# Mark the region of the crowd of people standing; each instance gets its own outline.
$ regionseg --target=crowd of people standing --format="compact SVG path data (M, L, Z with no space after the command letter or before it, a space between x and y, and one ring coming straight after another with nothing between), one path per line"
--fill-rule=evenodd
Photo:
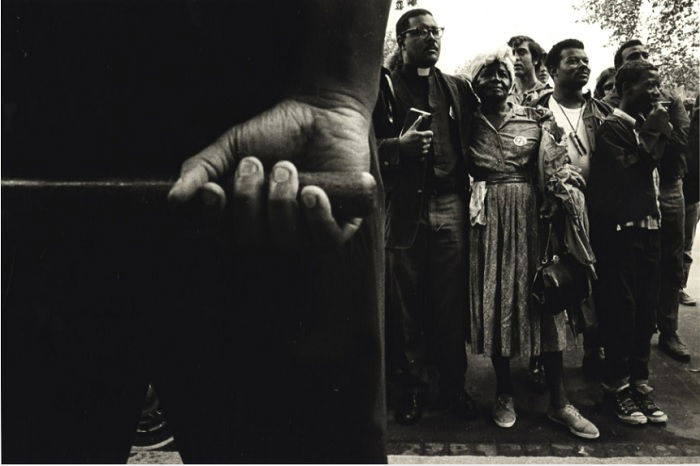
M589 82L591 70L583 42L565 38L546 52L531 36L513 36L498 50L472 58L466 76L449 76L437 68L443 29L429 11L419 8L405 12L396 24L397 51L389 70L383 70L379 106L374 110L380 162L386 194L387 294L387 359L390 405L399 424L416 424L428 403L449 409L465 420L477 416L475 403L464 388L468 351L490 357L496 377L492 419L499 427L512 428L517 419L510 360L518 356L530 357L528 382L549 389L548 418L582 438L596 439L600 431L566 398L562 354L567 346L567 332L583 335L583 372L587 377L601 381L612 413L624 424L667 423L668 415L654 402L648 367L652 334L659 330L659 347L670 356L686 363L691 356L678 334L678 303L695 304L685 291L697 211L697 100L692 110L694 127L680 97L666 89L641 40L623 43L614 56L614 65L598 76L594 94L582 91ZM576 278L585 293L554 313L534 294L533 283L546 262L572 256L581 272Z
M386 368L393 411L400 424L417 423L428 401L471 420L478 412L466 389L467 341L473 353L491 357L495 374L493 420L505 429L518 421L510 360L529 356L531 381L549 388L548 417L582 438L597 438L600 432L566 397L562 357L569 326L584 334L584 372L602 378L615 415L625 423L667 422L667 415L653 402L648 367L650 337L658 326L663 350L680 360L690 358L677 333L677 301L691 302L682 292L698 209L697 100L690 125L679 98L660 89L659 76L641 42L624 43L593 97L581 91L591 76L583 43L565 39L545 54L531 37L515 36L500 50L475 57L466 78L444 74L436 67L443 29L428 10L410 9L396 24L402 66L379 74L390 1L298 0L284 2L171 0L103 2L9 1L4 17L3 182L3 366L2 461L9 463L117 463L127 461L146 390L152 380L183 461L199 463L386 463ZM575 259L586 296L557 314L531 299L532 280L543 275L542 259L556 265L554 255ZM333 209L330 189L303 182L320 171L351 180L386 201L352 219ZM129 187L155 178L169 186L170 209L149 202Z

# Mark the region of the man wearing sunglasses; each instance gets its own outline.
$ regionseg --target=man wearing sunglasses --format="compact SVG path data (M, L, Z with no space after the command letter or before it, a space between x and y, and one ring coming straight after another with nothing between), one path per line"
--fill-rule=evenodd
M435 65L439 57L443 31L428 10L414 9L406 12L397 22L396 31L403 65L391 75L396 97L395 120L399 127L406 125L402 134L379 140L382 174L386 185L388 217L387 241L388 301L388 367L397 422L411 425L419 420L427 398L430 366L436 366L439 378L440 405L450 409L463 419L475 416L474 403L464 389L467 361L465 348L466 284L466 195L468 178L462 156L467 139L465 121L473 113L476 98L468 82L442 73ZM407 118L412 107L430 114L423 125L411 125Z
M668 107L668 112L673 129L674 144L668 145L659 164L660 186L660 194L659 199L662 219L661 228L661 278L658 305L656 314L659 333L659 348L673 358L682 362L688 362L691 355L677 333L678 327L679 294L683 286L683 257L685 214L682 179L687 170L683 148L687 146L687 135L690 122L680 97L665 89L661 89L659 100ZM637 60L649 62L649 54L645 45L636 38L622 44L615 54L614 66L618 70L623 64ZM615 93L604 100L615 108L619 107L620 98L618 88Z

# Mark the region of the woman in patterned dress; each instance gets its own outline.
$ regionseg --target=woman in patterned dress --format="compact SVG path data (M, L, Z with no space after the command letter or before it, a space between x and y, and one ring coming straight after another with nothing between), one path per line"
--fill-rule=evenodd
M555 138L556 128L551 114L547 109L523 107L506 101L514 79L512 53L505 49L475 58L470 65L472 84L482 103L473 120L472 139L467 154L468 168L474 179L469 209L470 224L469 291L472 352L490 356L496 373L496 400L492 414L495 423L502 427L512 427L516 420L513 387L510 370L510 357L542 354L550 397L549 418L567 427L577 436L591 439L599 437L598 429L569 403L564 390L562 353L566 345L566 318L564 312L554 316L542 313L531 303L530 290L539 258L538 227L538 203L541 216L550 216L557 202L547 193L540 197L536 187L538 153L543 138ZM545 159L566 156L565 150L544 154ZM548 140L543 146L558 148L556 142Z

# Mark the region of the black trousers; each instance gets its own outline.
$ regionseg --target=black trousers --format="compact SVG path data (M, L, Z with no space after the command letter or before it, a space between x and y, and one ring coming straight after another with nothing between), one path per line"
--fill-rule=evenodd
M683 253L685 241L685 206L681 179L661 184L659 200L662 219L661 229L660 292L657 315L657 324L661 338L667 338L677 334L678 327L679 292L683 285Z
M467 311L466 302L467 277L466 248L466 206L463 196L458 194L443 195L433 195L428 198L424 217L421 222L413 245L407 249L392 249L387 251L389 298L390 308L388 312L388 344L390 373L399 374L403 380L397 383L404 384L428 379L428 366L438 368L440 390L444 396L451 396L463 389L467 362L465 346L466 336L465 320Z
M600 334L604 343L606 359L606 369L605 380L609 386L618 387L629 381L638 382L649 380L648 364L649 360L651 336L655 330L656 319L655 312L659 294L659 266L660 256L659 231L636 228L623 228L620 232L612 229L603 232L598 231L594 237L594 249L597 259L599 296L598 311Z
M365 219L362 229L347 245L311 256L286 254L268 250L247 254L230 249L230 236L221 228L185 228L168 215L120 210L119 206L75 204L73 209L57 206L42 212L3 195L2 430L2 461L13 463L124 463L127 459L149 380L153 380L175 438L176 446L185 462L209 463L386 462L384 439L385 424L383 346L383 222L376 215Z

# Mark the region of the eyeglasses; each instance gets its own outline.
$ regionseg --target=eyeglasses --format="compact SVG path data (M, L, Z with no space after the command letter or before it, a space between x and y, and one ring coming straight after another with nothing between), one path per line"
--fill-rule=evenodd
M406 34L423 39L427 38L430 33L436 39L441 38L444 32L445 27L428 27L426 28L416 28L408 29L400 33L399 35L403 35Z

